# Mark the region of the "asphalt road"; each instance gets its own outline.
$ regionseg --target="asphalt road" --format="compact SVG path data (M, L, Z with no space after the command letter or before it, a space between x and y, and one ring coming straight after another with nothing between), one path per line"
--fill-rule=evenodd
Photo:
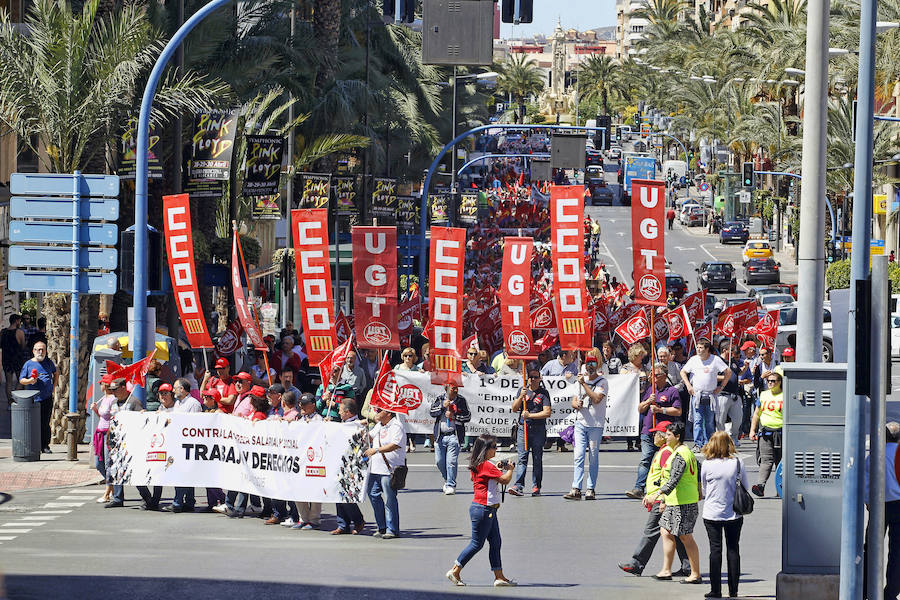
M603 445L597 501L567 502L560 497L571 485L572 453L546 453L543 497L507 498L498 513L503 534L503 564L505 573L521 583L517 589L493 589L486 548L462 572L468 587L454 588L443 576L469 539L468 509L472 487L462 469L457 496L444 496L431 452L410 454L409 489L399 494L402 536L394 541L371 538L371 528L362 536L331 536L321 531L294 531L252 518L233 520L217 514L171 514L139 511L136 489L126 488L126 508L108 510L94 501L102 492L96 487L21 493L0 508L0 561L11 599L57 599L193 597L240 598L480 598L484 597L557 598L701 599L709 587L656 581L648 577L661 567L661 544L642 578L622 574L615 563L628 559L639 537L647 514L637 501L627 499L622 492L633 485L638 454L622 451L623 443ZM774 598L775 576L780 569L780 500L769 498L757 501L754 513L746 518L742 542L742 594L751 598ZM701 522L695 530L704 574L709 561L706 535ZM324 505L325 529L333 528L333 505ZM745 460L754 478L755 466L746 447ZM362 506L367 521L373 522L370 505ZM163 498L171 498L172 490L167 488ZM771 479L768 493L775 494Z

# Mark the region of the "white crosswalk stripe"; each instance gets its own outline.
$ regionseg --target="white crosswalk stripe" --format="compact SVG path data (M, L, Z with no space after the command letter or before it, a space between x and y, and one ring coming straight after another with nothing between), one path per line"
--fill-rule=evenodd
M91 489L77 489L75 490L67 490L66 493L69 494L77 494L92 495L96 495L103 490Z
M66 514L73 512L70 508L69 510L46 510L34 511L30 514L39 515L48 515L55 514L59 515Z
M58 518L58 515L42 515L38 516L25 516L20 519L22 521L45 521L52 520Z
M49 502L44 505L44 508L55 508L78 507L83 506L86 502Z
M8 541L16 539L17 536L0 536L0 541Z
M5 529L1 531L4 533L10 533L22 534L30 532L33 529L29 528L26 528L28 529Z

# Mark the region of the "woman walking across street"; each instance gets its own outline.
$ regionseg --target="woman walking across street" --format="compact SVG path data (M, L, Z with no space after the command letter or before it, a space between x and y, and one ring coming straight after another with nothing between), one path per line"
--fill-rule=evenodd
M97 499L97 503L105 503L111 500L113 489L107 477L105 460L106 452L106 438L110 425L110 420L112 416L112 406L116 401L116 397L109 392L107 382L101 381L100 385L103 395L99 402L93 401L90 406L92 412L99 417L98 423L93 438L93 445L96 461L97 470L107 483L106 491L103 497Z
M722 539L724 535L727 552L728 584L728 597L737 597L740 572L740 557L739 542L743 519L742 515L736 514L733 507L736 489L739 479L745 488L749 487L748 477L741 458L737 456L732 438L724 431L715 432L702 451L706 458L701 473L701 487L704 499L703 518L709 541L710 554L709 563L710 592L705 595L709 598L721 598Z
M666 445L673 450L673 455L663 469L664 483L658 491L647 496L644 501L645 506L652 507L657 501L661 501L662 516L659 523L663 541L664 557L662 570L653 577L658 580L672 580L671 567L675 552L675 537L679 538L685 546L690 564L691 574L680 583L693 584L701 584L702 580L699 567L699 550L692 534L698 514L698 504L700 496L697 458L683 442L685 429L681 422L670 423L666 428Z
M475 441L471 455L469 466L474 489L474 498L469 511L472 524L472 539L456 560L452 569L446 573L446 577L458 587L466 584L460 579L461 569L483 548L486 540L489 545L489 562L495 577L493 585L497 587L515 586L516 582L509 579L503 574L500 555L501 539L497 513L500 503L500 495L497 484L508 485L513 477L514 463L500 462L503 471L490 461L497 453L497 438L489 434L482 434Z
M757 453L760 470L757 484L752 486L752 492L759 497L763 497L765 492L765 486L773 468L782 460L782 449L783 403L782 376L779 369L768 373L765 380L767 389L760 394L759 405L753 415L750 430L750 438L758 442Z

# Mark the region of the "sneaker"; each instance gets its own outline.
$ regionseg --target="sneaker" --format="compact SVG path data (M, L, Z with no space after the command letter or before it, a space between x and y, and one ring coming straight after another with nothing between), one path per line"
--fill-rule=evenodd
M111 497L107 497L104 496L97 498L96 502L104 504L107 503L111 501Z
M248 505L244 513L248 516L256 516L262 513L262 507L252 505Z
M466 585L459 577L455 575L452 570L447 572L445 576L456 586L464 586Z
M243 511L240 511L226 507L226 511L225 514L230 518L243 518L245 514Z
M638 563L633 560L625 563L619 563L618 567L625 572L640 577L642 573L643 569Z
M523 496L523 492L520 488L514 487L510 487L507 491L510 495L519 497Z
M317 526L319 525L314 525L313 523L305 523L299 528L302 530L312 530L319 527Z
M444 489L444 495L455 495L455 488L450 486L445 486Z
M154 503L149 504L145 502L142 502L139 506L140 510L147 511L158 511L159 509L159 505L157 504L152 504Z
M212 507L212 511L213 511L220 514L225 514L226 512L226 505L224 504L219 504L217 505Z
M289 518L281 522L281 525L287 527L292 527L298 523L291 518Z
M514 443L510 443L507 449L508 451L513 452L511 451L516 451L516 444Z
M385 535L385 531L379 530L374 533L373 532L373 537L377 538L381 538Z
M573 488L570 492L564 495L563 498L567 500L581 500L582 498L581 490Z
M595 491L592 489L588 489L585 494L584 497L585 500L594 500L596 499L595 495Z
M702 449L699 445L695 444L691 449L694 454L700 454Z
M758 484L754 484L751 489L752 493L758 497L762 498L764 495L765 491L764 486Z
M493 587L513 587L517 586L517 582L515 580L501 579L495 579L493 583Z
M397 536L399 535L392 532L388 531L381 536L384 540L390 539L394 539L400 536Z
M635 499L643 499L644 496L643 491L639 488L634 488L624 493L628 498Z
M118 501L112 500L114 501L107 502L104 506L104 508L111 508L122 507L124 506L124 502L120 501Z
M52 450L48 447L46 447L42 449L41 452L45 454L51 454L52 452Z
M303 529L306 524L302 522L298 522L291 526L292 531L293 530L298 530Z
M540 496L541 495L540 488L536 486L534 486L531 493L532 497Z

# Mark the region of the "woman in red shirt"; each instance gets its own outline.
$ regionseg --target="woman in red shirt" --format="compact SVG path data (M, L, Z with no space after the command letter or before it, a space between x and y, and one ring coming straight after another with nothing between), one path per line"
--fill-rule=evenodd
M475 442L471 454L469 466L474 489L473 502L470 507L470 516L472 524L472 538L469 544L459 555L452 569L446 573L446 577L457 586L466 585L460 578L461 570L482 548L487 540L489 547L489 561L495 577L494 586L499 587L516 585L515 581L510 580L503 574L500 557L501 539L498 520L496 514L500 504L499 484L507 485L511 481L515 466L514 462L505 464L503 472L489 460L496 455L497 441L495 436L483 433Z

